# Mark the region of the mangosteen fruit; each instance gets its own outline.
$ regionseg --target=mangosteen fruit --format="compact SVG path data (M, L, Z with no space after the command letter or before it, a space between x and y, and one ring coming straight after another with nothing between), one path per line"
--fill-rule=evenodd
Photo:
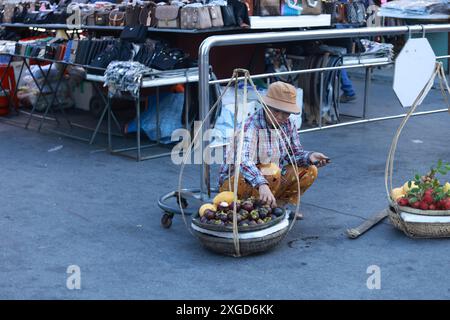
M245 210L249 211L249 212L253 210L254 206L253 208L253 203L250 201L247 200L245 201L241 204L241 208L243 208Z
M276 216L277 217L279 217L283 215L284 211L282 208L278 207L277 207L272 210L272 214Z
M209 220L211 220L215 218L216 212L215 212L211 210L206 210L205 215L205 217Z
M229 210L229 204L226 202L220 202L218 206L218 210L221 211L225 211L225 212Z

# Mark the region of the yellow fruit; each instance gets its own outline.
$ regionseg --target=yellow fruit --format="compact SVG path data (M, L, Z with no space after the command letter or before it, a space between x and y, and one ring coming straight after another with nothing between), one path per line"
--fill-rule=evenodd
M217 211L217 207L213 204L207 203L205 204L204 204L200 207L199 212L200 217L204 217L202 216L204 215L206 210L208 210L208 209L213 211Z
M401 187L397 188L396 188L391 191L391 198L395 201L402 197L406 194L403 188Z
M450 182L446 182L446 184L444 186L444 192L446 193L450 191Z
M213 201L214 205L218 206L217 205L222 202L227 202L225 203L231 204L234 200L234 193L230 191L225 191L220 193L213 199Z
M408 185L409 181L407 182L403 185L403 189L405 193L407 193L413 188L418 187L416 183L412 181L411 182L411 187L408 187Z
M274 163L271 163L267 164L261 164L259 167L259 168L261 172L264 176L275 176L280 173L281 173L281 169L275 164Z

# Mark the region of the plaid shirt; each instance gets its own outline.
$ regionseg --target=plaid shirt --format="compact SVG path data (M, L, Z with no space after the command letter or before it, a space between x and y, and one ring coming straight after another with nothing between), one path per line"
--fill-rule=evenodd
M290 163L289 158L289 153L298 166L310 166L310 162L309 157L312 152L303 150L295 124L289 120L279 127L287 134L285 135L278 129L279 135L276 132L277 130L270 127L266 121L265 113L262 108L246 120L244 127L243 147L240 172L248 183L255 187L268 183L261 172L257 167L257 164L276 163L282 170L283 176L286 171L285 167ZM230 146L227 150L224 163L221 167L219 181L220 186L228 177L229 166L231 166L231 174L233 174L234 168L235 146ZM287 138L289 140L292 150L290 150ZM235 140L238 141L239 137Z

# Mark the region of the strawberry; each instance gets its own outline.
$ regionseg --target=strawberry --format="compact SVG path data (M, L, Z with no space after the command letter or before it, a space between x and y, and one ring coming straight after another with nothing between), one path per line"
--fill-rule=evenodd
M401 199L400 197L397 201L397 203L401 206L408 206L409 204L409 200L407 198L403 197Z
M430 203L431 205L434 201L434 200L431 194L425 194L423 198L422 197L422 202L424 202L429 205Z
M420 202L419 203L419 208L422 210L428 210L428 208L429 208L427 203L423 201L422 201Z

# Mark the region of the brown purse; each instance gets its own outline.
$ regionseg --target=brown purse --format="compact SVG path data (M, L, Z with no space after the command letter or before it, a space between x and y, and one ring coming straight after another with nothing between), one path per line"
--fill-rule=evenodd
M82 9L81 12L81 21L82 25L87 25L92 26L90 25L95 25L95 11L92 9Z
M320 0L302 0L302 7L303 9L301 14L304 15L320 15L322 12L322 1Z
M180 9L180 24L182 29L207 29L212 27L212 24L209 10L206 6L198 7L191 7L187 6Z
M223 19L220 6L216 5L212 5L214 6L208 6L209 11L211 19L212 26L215 27L223 27L224 25Z
M110 11L108 10L101 10L95 12L95 25L101 26L105 26L109 25L109 19Z
M157 20L155 16L156 4L155 2L150 1L148 2L144 2L140 11L139 18L139 24L151 27L156 27L157 25Z
M157 25L158 28L180 28L180 21L179 17L180 7L176 5L161 5L156 7L155 14L156 19L158 20Z
M139 19L141 8L141 6L139 5L128 4L126 7L125 14L126 25L129 26L135 26L139 25Z
M125 24L125 12L121 11L119 10L121 9L115 9L111 11L109 15L109 25L112 26L124 26Z

